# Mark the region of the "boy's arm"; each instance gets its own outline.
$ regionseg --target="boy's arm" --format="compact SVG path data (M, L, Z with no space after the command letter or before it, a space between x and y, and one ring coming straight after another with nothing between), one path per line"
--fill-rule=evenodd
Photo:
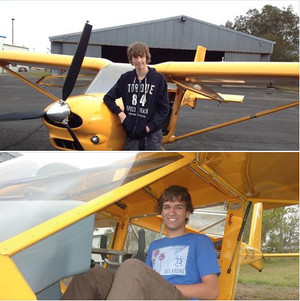
M104 102L111 111L117 115L118 115L122 112L123 112L120 107L116 104L116 99L117 99L122 96L121 95L120 88L121 90L121 77L116 84L110 89L104 97L103 100ZM120 119L122 118L119 115ZM126 116L124 112L125 118Z
M211 274L205 276L201 277L202 283L198 283L189 285L175 285L182 293L186 298L208 299L215 299L218 297L219 291L218 279L217 274Z

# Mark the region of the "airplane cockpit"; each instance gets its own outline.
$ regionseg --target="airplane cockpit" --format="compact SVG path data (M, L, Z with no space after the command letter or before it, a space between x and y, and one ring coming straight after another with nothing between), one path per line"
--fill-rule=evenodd
M106 152L100 159L98 154L89 156L89 163L76 161L75 155L72 159L75 165L64 162L66 155L59 155L60 162L51 162L53 155L49 153L49 158L39 163L38 154L33 154L32 158L28 160L28 156L20 157L0 166L4 172L9 170L11 175L0 181L0 237L0 241L7 241L18 238L20 234L36 227L51 227L52 219L58 217L56 223L60 223L60 215L79 207L90 200L113 190L148 173L179 159L179 155L166 155L155 161L150 154L148 160L138 160L135 153L113 156ZM117 251L109 250L108 245L99 252L99 248L92 248L94 236L103 225L116 227L118 223L118 215L112 214L104 211L91 214L77 222L27 247L15 251L11 258L34 292L38 299L60 299L60 280L65 278L88 270L91 264L91 253L106 255L106 259L110 266L117 266L109 258L114 255L120 263L126 258L119 254L132 254L126 256L132 256L133 250L131 245L131 250ZM116 209L126 212L127 206L120 201L115 204ZM145 253L140 247L139 258ZM112 165L108 163L116 160L119 162ZM81 168L84 163L91 167ZM20 239L21 244L26 243Z

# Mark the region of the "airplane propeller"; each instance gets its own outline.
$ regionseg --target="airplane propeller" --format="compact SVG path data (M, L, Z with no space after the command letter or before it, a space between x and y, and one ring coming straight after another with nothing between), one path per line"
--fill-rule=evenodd
M12 121L23 120L36 119L41 118L45 116L46 112L42 110L43 111L37 111L21 112L17 112L4 114L0 114L0 121Z
M68 123L68 117L71 112L69 107L66 101L72 92L76 82L87 48L89 39L91 34L92 28L90 24L86 23L83 30L76 52L74 56L71 64L66 78L64 84L62 91L62 98L55 103L46 111L15 112L15 113L0 114L0 121L10 121L23 120L36 119L41 118L46 116L53 121L57 123L62 123L66 128L70 134L74 141L74 144L77 150L84 150L78 139L70 127Z

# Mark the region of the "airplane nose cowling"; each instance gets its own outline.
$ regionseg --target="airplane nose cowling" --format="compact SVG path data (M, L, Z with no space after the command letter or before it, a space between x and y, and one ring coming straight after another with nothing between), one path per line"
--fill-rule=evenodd
M73 143L69 134L61 123L61 119L65 116L69 119L69 124L84 150L102 150L106 151L115 150L123 150L125 139L125 133L119 119L115 114L111 113L107 107L103 102L103 95L95 93L95 94L82 95L69 97L66 103L68 108L67 108L56 103L47 109L47 116L43 120L49 131L50 141L54 147L63 150L71 150L75 149ZM57 120L53 121L48 115L49 110L52 119L52 115ZM69 108L70 112L68 117L68 109Z

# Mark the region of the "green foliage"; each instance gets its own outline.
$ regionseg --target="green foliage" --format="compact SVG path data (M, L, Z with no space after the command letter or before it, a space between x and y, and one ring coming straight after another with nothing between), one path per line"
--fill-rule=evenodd
M299 61L299 53L298 49L299 45L299 16L293 12L292 6L280 9L271 5L265 5L261 11L254 9L249 9L245 16L239 16L234 19L234 22L228 21L226 22L225 27L246 33L276 42L271 59L273 61Z
M291 207L278 208L264 211L263 214L262 233L263 251L268 252L276 252L280 253L295 252L299 252L299 206L289 206Z
M263 252L268 253L290 253L299 252L299 206L287 206L289 207L277 208L263 211L262 228L262 248ZM251 223L252 210L251 210L246 224L244 233L243 237L243 241L247 243L249 239L249 235Z

